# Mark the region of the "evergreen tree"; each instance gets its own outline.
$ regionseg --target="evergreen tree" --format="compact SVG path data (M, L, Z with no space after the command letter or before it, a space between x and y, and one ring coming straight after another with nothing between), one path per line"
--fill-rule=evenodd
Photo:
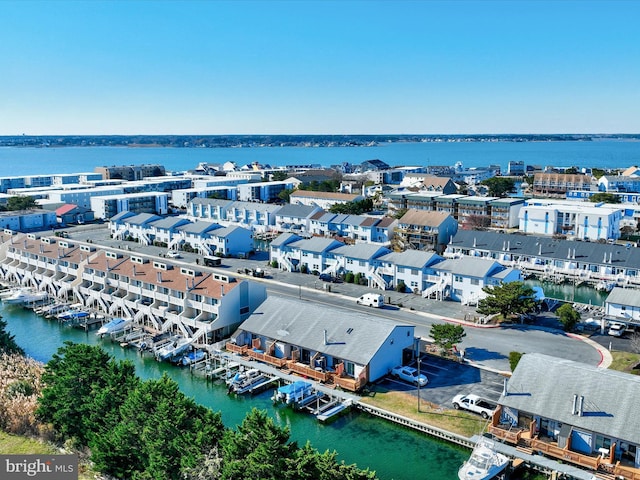
M452 348L455 345L461 342L466 335L464 329L461 325L445 324L434 324L431 328L430 334L433 339L435 344L439 347L447 350Z
M535 300L535 293L533 289L522 282L511 282L493 286L485 286L482 290L489 295L478 302L477 312L483 315L499 314L506 318L510 315L519 315L529 313L535 310L539 302Z
M91 444L92 459L99 470L120 478L140 479L144 478L179 479L183 478L183 471L189 471L203 462L205 456L217 447L224 431L220 414L198 404L180 392L177 384L165 374L159 379L142 382L134 391L130 392L120 410L120 421L115 427L99 436L95 437Z
M92 423L95 419L93 399L108 386L105 376L106 368L109 362L113 361L110 356L99 347L65 342L65 346L61 347L45 367L45 371L42 377L45 387L42 393L36 413L41 420L52 424L57 434L63 439L73 438L81 445L86 445L92 433L98 427Z
M3 320L0 315L0 353L5 352L3 353L12 354L12 353L19 354L24 354L23 350L15 341L15 337L9 334L6 330L7 322Z

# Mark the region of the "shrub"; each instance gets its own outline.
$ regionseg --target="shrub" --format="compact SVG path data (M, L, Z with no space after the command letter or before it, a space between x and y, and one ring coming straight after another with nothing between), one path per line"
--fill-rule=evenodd
M405 281L400 281L396 286L395 290L398 292L405 292L406 290L406 286L404 282Z
M344 281L347 283L353 283L354 281L354 275L352 272L348 272L345 274Z
M272 260L270 264L272 268L278 268L279 266L278 262L276 261L278 260Z

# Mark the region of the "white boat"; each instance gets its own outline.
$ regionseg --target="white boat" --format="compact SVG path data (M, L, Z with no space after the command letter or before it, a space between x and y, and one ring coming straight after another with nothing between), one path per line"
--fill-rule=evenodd
M96 335L104 335L119 332L125 329L131 322L131 320L120 318L114 318L114 319L104 324L101 328L97 330Z
M34 290L23 288L15 289L8 292L3 292L2 300L4 304L15 305L22 305L26 303L32 303L42 301L47 299L48 295L46 292L32 291Z
M269 377L263 374L260 370L254 369L248 370L236 373L232 378L227 381L228 387L228 393L232 393L242 394L248 392L252 392L270 381Z
M190 347L193 340L188 338L180 337L170 342L166 345L157 350L155 354L156 358L161 361L170 359L179 355L186 351Z
M485 438L481 438L477 443L473 450L469 459L463 464L459 470L458 475L459 480L490 480L495 478L505 470L509 462L509 457L495 451L494 442Z
M196 363L204 359L206 355L203 350L194 350L187 353L181 358L179 363L184 366L188 366L192 364Z

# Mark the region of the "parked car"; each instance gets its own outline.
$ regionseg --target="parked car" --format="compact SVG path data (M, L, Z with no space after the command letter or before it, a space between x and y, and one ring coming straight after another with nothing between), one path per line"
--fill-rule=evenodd
M613 322L609 324L609 327L607 333L608 335L618 337L622 337L624 334L626 329L626 325L622 323L617 322Z
M331 275L327 273L321 273L318 278L323 281L333 283L339 283L340 281L338 278Z
M452 404L455 409L465 409L479 414L486 419L492 417L497 405L493 402L473 394L465 395L460 394L453 397Z
M423 386L427 385L428 381L427 377L423 374L418 374L418 370L415 368L407 366L400 366L392 368L391 375L396 378L404 380L417 386Z
M174 250L171 250L167 252L166 257L168 258L172 258L176 259L181 258L181 256L179 252Z

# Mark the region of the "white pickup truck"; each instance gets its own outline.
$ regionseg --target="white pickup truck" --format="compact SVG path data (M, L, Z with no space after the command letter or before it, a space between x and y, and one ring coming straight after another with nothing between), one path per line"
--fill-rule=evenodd
M486 419L492 416L496 408L496 404L490 401L473 394L467 395L457 395L453 398L452 402L454 409L464 409L479 414Z

